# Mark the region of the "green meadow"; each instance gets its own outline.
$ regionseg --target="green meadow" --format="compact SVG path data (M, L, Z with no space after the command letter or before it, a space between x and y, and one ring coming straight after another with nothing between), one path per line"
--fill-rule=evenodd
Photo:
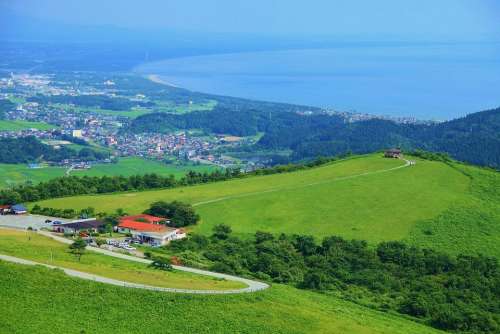
M248 294L207 296L164 293L117 287L72 278L57 270L12 264L0 261L0 309L2 313L0 324L0 332L5 333L167 333L246 333L250 334L265 333L287 334L304 333L394 334L418 333L423 334L444 333L398 316L375 311L333 297L280 285L274 285L265 291Z
M28 129L48 130L56 128L56 126L41 122L34 122L18 120L0 120L0 131L18 131Z
M210 172L216 169L216 167L205 165L187 165L167 164L160 162L134 157L125 157L127 158L122 158L115 164L101 164L94 166L88 170L82 170L72 171L70 175L83 176L101 176L105 175L110 176L119 176L117 175L127 176L150 173L154 173L165 176L172 175L176 177L180 177L192 170L198 172Z
M266 176L252 177L223 182L173 189L54 199L40 202L40 206L80 209L91 205L98 211L111 212L121 207L132 213L142 212L154 201L163 200L167 201L178 200L194 204L203 221L192 230L208 235L215 225L223 223L231 226L235 234L246 237L258 230L274 233L305 234L321 238L328 235L336 235L375 242L387 240L407 240L415 244L456 252L462 249L500 256L500 249L498 241L500 221L498 196L494 193L485 195L488 189L498 187L498 173L477 168L426 160L418 160L416 165L392 170L387 170L404 165L403 161L382 158L378 155L371 155L351 159L304 171ZM453 218L458 209L467 213Z
M47 264L54 265L124 281L162 287L177 288L199 289L203 290L208 289L223 290L246 287L243 283L218 279L179 271L164 271L151 268L144 264L116 258L89 251L84 254L79 262L69 251L68 245L58 242L34 232L4 229L0 229L0 254L8 255Z
M121 175L126 176L149 173L154 173L165 176L172 175L176 177L181 177L191 170L199 172L209 172L215 169L215 167L204 165L185 165L167 164L135 157L121 158L118 163L100 164L94 166L88 170L75 170L71 171L71 175L82 176L101 176L105 175L114 176ZM8 187L29 182L36 184L43 181L47 181L53 178L64 176L67 168L55 167L30 168L24 164L0 164L0 188Z

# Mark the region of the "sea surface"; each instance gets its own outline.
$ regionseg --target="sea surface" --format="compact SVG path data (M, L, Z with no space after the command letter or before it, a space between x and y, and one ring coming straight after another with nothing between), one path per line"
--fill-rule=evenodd
M208 55L177 58L142 64L134 69L141 74L156 74L165 82L196 91L231 96L332 108L339 111L351 111L382 115L415 117L419 119L445 120L463 116L470 113L500 106L500 43L472 43L468 44L433 44L389 46L354 46L323 49L309 49Z

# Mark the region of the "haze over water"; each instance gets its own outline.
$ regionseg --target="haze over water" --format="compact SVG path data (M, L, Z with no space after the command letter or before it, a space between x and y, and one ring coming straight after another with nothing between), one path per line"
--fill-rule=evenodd
M500 43L464 43L460 44L437 44L377 46L357 45L326 49L311 49L211 55L179 58L143 64L134 70L143 74L157 74L166 82L195 91L264 100L333 108L342 111L354 111L374 114L444 120L463 116L469 113L500 106Z

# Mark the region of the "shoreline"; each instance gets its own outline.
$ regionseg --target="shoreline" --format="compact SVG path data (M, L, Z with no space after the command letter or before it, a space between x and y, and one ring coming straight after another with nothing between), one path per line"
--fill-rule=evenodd
M165 85L176 88L182 88L178 86L171 83L165 82L167 81L162 80L160 76L156 74L148 74L144 76L149 80L153 82Z

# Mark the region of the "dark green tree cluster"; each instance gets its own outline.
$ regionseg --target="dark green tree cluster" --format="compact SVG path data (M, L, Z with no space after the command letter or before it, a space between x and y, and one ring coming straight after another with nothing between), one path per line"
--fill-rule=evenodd
M0 99L0 120L5 118L5 113L9 111L11 111L15 109L16 105L9 100L5 99Z
M243 240L232 236L230 226L215 226L213 235L209 238L198 235L192 235L186 239L172 242L168 247L177 254L182 262L185 255L192 266L193 253L203 257L203 262L209 261L211 270L233 274L250 276L269 281L294 285L304 289L339 293L350 300L386 311L394 311L417 318L436 328L466 333L497 333L500 328L500 269L497 259L480 256L461 255L454 257L436 251L409 246L400 242L383 242L372 248L364 241L343 239L339 237L325 237L318 245L312 236L298 235L274 235L264 232L257 232L251 240Z
M169 225L176 227L183 227L197 224L200 219L200 217L195 211L192 205L185 203L177 201L169 202L160 201L152 204L149 209L144 212L154 216L168 218L170 221Z
M89 148L84 148L78 152L74 150L64 147L55 150L52 146L41 143L35 136L28 136L27 137L13 138L0 138L0 163L6 163L11 164L35 162L40 160L52 162L59 162L66 159L79 159L89 161L99 160L109 157L108 153L98 152Z

